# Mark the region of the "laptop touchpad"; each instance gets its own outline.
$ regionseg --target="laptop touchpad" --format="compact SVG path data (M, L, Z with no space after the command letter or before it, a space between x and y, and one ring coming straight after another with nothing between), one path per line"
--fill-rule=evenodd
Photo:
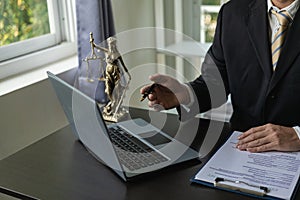
M156 131L151 131L147 132L139 134L139 136L154 146L155 146L171 142L172 141L168 138L164 136L160 133Z

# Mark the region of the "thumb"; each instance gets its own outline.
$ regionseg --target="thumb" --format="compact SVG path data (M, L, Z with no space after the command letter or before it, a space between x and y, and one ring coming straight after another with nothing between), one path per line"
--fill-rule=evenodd
M168 79L168 76L160 74L156 74L152 75L148 78L155 83L157 83L163 85L165 84L163 83L166 83Z

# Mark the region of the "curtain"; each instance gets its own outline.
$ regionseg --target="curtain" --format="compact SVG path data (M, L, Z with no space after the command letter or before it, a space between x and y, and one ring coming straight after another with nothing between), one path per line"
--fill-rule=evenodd
M91 71L93 77L93 81L87 81L87 63L82 60L91 53L90 40L90 32L93 32L94 40L96 44L99 44L106 40L109 37L115 35L115 31L114 26L112 9L110 0L76 0L77 31L78 41L77 39L78 49L78 54L79 66L77 71L76 86L83 92L97 101L101 103L107 103L107 98L104 91L105 87L104 82L98 79L100 71ZM105 69L105 63L103 59L100 63L99 68ZM104 53L103 56L104 59Z

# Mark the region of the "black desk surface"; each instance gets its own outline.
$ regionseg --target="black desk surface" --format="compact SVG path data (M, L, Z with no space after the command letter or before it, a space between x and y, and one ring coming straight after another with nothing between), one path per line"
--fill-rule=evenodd
M206 187L201 185L191 184L190 180L197 172L205 160L209 157L202 159L203 162L190 162L171 167L133 181L128 183L123 182L114 172L100 163L86 151L86 150L74 137L71 132L71 128L68 126L1 161L0 162L0 187L15 191L41 199L50 199L57 200L61 199L68 200L82 199L86 200L91 199L115 199L119 200L126 199L134 200L159 199L203 199L207 200L212 199L229 199L233 200L248 199L255 199L250 197ZM168 114L164 130L172 132L177 128L176 124L179 124L177 116ZM137 109L130 109L131 116L138 116L149 120L149 112ZM205 132L208 126L211 122L201 119L199 129L199 133ZM201 142L197 142L193 144L196 149L200 147ZM223 142L226 136L220 138L219 143ZM300 199L299 191L295 199ZM200 141L203 135L195 139ZM159 117L160 113L153 113ZM227 131L225 126L223 132ZM214 122L216 126L219 122Z

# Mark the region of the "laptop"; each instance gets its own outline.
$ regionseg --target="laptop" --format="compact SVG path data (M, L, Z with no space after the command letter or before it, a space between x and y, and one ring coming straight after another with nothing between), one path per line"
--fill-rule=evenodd
M69 122L75 136L95 158L110 168L125 181L127 181L135 177L165 168L172 165L199 158L199 153L182 143L176 140L141 118L133 119L107 125L103 119L101 109L98 104L94 100L50 72L47 72L49 78Z

